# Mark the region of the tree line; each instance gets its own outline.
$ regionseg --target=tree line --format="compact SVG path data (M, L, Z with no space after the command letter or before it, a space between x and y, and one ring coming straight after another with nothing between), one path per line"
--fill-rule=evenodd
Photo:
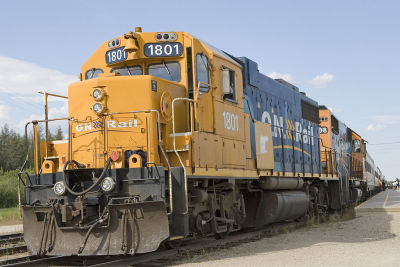
M12 171L20 168L26 159L27 149L28 147L29 159L26 168L33 168L33 136L30 132L26 139L25 134L21 134L12 129L7 125L3 125L0 130L0 167L1 175L8 171ZM50 140L63 140L63 133L61 127L59 127L53 132L49 130L49 136ZM45 140L45 132L42 127L38 127L38 133L40 140Z

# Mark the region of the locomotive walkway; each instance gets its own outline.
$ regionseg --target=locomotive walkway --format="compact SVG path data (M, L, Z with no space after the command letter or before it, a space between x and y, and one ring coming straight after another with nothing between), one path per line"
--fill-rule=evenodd
M379 193L370 199L361 204L355 208L356 212L356 213L363 212L400 212L400 191L393 190L387 189L387 190Z

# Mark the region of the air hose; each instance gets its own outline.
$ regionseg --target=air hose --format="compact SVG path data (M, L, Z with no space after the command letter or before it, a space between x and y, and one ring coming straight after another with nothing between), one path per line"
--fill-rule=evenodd
M88 239L90 235L93 230L99 223L103 223L105 219L101 218L99 219L95 222L95 223L91 225L89 229L85 235L83 243L81 245L78 250L78 255L82 253L86 245Z
M84 240L78 250L78 255L82 253L87 243L88 239L90 235L94 229L99 223L103 223L109 216L108 203L102 214L97 221L92 224L85 235Z
M73 163L74 164L77 166L81 165L80 164L74 160L69 160L64 164L63 171L63 181L67 191L73 195L77 196L81 196L87 193L100 184L101 182L104 178L110 165L111 161L111 157L110 156L107 160L106 164L100 176L90 187L85 190L80 192L76 192L72 190L69 186L66 181L66 172L65 172L69 164Z

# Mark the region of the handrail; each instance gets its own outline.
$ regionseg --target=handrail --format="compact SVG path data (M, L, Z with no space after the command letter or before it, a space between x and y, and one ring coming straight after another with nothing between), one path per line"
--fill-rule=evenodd
M200 85L205 85L211 89L211 85L207 83L200 81L199 81L197 85L197 86L196 90L197 89L194 93L194 99L198 99L201 91L200 90ZM209 91L210 90L206 91L209 92ZM204 93L206 93L205 91Z
M52 96L61 98L68 99L68 97L60 95L49 93L43 90L38 92L39 93L44 95L44 99L45 117L46 122L45 127L45 139L46 143L45 158L47 158L47 150L49 139L48 120L48 96Z
M18 172L17 177L18 175L18 204L20 211L21 212L22 212L21 207L21 203L20 184L21 182L26 186L25 182L23 181L21 176L24 172L24 170L29 159L29 154L28 133L28 126L31 124L36 125L41 122L57 121L62 120L68 120L72 119L68 117L66 118L59 118L40 120L34 120L26 123L25 126L25 140L26 156L24 161ZM35 143L33 147L34 151L34 155L36 153L35 150L37 150L37 143ZM31 181L29 176L27 176L31 185L32 185L32 181ZM46 146L46 159L47 157L47 144ZM35 129L35 127L37 132L37 128L34 126L34 130ZM37 175L36 171L35 169L35 174Z
M281 146L282 160L281 159L282 163L282 167L283 175L285 175L286 169L285 158L285 154L283 139L283 126L281 129L281 135L280 133L281 139L280 137L281 142Z
M188 195L187 182L186 169L180 156L179 153L176 148L175 121L175 116L174 118L175 113L174 108L175 110L175 102L180 101L187 101L192 105L196 102L192 99L188 98L176 98L172 100L172 121L173 141L173 149L183 169L184 173L184 180L185 200L185 212L182 214L188 214ZM193 129L191 129L191 134L193 133Z
M29 159L29 153L28 136L28 132L27 128L29 125L30 124L36 124L44 122L58 121L63 120L73 120L73 118L71 117L67 117L63 118L59 118L40 120L34 120L26 123L25 126L25 134L26 158L22 166L21 167L19 172L22 173L25 168L27 163ZM47 154L47 145L46 147L46 156ZM36 148L37 147L34 147L34 151ZM44 158L47 159L47 156Z
M335 149L323 146L324 150L322 150L324 153L324 158L321 158L321 163L324 162L327 164L327 175L329 170L331 170L331 174L333 175L338 173L336 166L336 161L337 157L336 156L339 152L335 151ZM347 174L351 177L362 178L363 178L363 161L356 158L350 153L345 152L341 152L341 154L346 155L348 158L348 162L346 162L350 164L350 173ZM341 160L340 164L345 165L347 165L345 161L340 157L338 158Z
M33 123L38 122L36 123L48 122L55 121L66 120L70 120L74 121L74 118L72 117L65 117L61 118L57 118L44 120L34 120L28 123Z
M249 112L250 117L253 123L255 122L255 120L253 116L251 106L249 105L251 105L248 97L244 95L243 98L245 100L246 100Z
M18 172L17 177L18 175L18 205L21 211L21 201L20 186L20 182L21 182L26 186L25 182L23 181L21 176L23 173L29 159L29 151L28 132L28 128L29 124L36 125L41 122L57 121L62 120L68 120L72 118L53 118L55 119L36 120L30 121L25 124L25 142L26 156L24 161ZM35 143L33 147L34 153L35 156L35 150L37 150L37 143ZM32 181L31 181L29 176L27 176L31 185L32 185ZM35 133L35 127L37 132L37 129L34 125L34 131ZM46 155L47 153L47 145L46 147ZM35 174L39 174L36 171L35 172ZM36 163L35 163L33 164L38 164Z

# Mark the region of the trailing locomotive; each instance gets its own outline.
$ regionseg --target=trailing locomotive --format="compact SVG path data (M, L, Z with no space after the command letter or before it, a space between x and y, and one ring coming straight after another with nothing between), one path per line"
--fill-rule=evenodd
M219 236L248 227L257 227L280 221L298 219L309 214L322 214L330 210L345 208L360 199L367 187L366 173L372 172L366 167L365 144L359 136L329 114L328 120L322 119L329 110L322 108L294 86L283 80L274 80L260 73L255 62L245 57L234 57L184 32L144 32L138 27L134 31L103 43L84 64L79 75L80 81L70 85L68 89L69 114L67 118L48 118L46 105L45 120L29 122L26 127L33 125L35 174L26 174L25 185L26 203L23 207L25 241L31 253L42 255L110 255L143 253L155 250L164 242L212 234ZM62 120L67 121L69 131L67 140L50 141L48 137L48 123ZM45 123L46 140L39 140L37 129L39 123ZM46 102L48 96L61 97L44 92Z

